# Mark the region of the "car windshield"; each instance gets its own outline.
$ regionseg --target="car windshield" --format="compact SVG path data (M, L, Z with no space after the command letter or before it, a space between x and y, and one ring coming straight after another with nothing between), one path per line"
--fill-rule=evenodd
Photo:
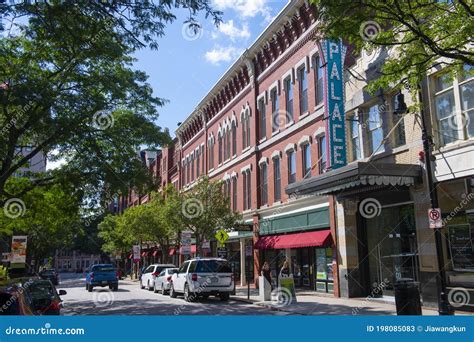
M34 299L43 298L51 298L56 297L56 292L55 290L49 282L34 282L29 285L28 288L32 298Z
M227 261L221 260L208 260L204 261L199 261L196 267L195 273L232 273L232 271Z
M105 265L101 266L95 266L93 269L94 272L114 272L115 270L113 266L109 265Z

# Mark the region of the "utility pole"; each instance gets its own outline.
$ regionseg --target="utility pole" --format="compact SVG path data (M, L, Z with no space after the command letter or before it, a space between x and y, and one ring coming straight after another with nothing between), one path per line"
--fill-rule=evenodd
M418 88L417 88L422 128L422 133L423 147L425 158L426 173L431 206L432 210L439 207L437 191L437 187L433 180L432 167L431 168L432 156L431 150L432 144L432 136L428 133L423 105L424 104L423 99L421 83L418 83ZM444 261L441 228L434 229L437 259L439 269L437 274L438 294L438 309L439 315L452 315L453 311L450 306L447 298L446 279L446 273L444 267Z

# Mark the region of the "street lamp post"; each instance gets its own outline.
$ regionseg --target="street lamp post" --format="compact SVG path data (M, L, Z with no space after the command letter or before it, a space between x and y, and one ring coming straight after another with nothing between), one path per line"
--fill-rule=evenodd
M423 107L423 99L422 94L421 85L419 82L417 89L420 107L420 112L422 128L422 133L423 147L425 158L426 173L431 206L432 210L439 207L437 191L437 187L433 180L432 167L431 168L432 154L431 155L432 138L427 129L426 119ZM444 267L444 261L441 228L434 229L437 259L439 269L437 275L437 281L439 294L438 295L438 309L439 315L452 315L453 313L447 298L446 279L446 273Z

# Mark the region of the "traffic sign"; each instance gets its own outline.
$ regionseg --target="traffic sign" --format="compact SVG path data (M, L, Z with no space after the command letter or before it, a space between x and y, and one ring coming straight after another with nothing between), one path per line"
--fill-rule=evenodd
M218 258L227 259L228 254L228 250L224 247L218 247L217 250L217 254Z
M433 229L442 228L443 224L442 223L441 212L440 208L433 208L428 210L429 228Z
M222 244L227 240L228 240L229 236L225 230L221 229L215 234L216 239Z

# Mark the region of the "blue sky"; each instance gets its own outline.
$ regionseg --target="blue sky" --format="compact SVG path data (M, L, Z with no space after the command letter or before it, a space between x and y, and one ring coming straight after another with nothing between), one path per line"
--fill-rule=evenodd
M169 100L165 106L159 109L160 117L157 123L163 127L168 127L173 135L178 122L185 120L199 102L246 47L252 44L269 23L286 4L288 0L212 0L213 8L224 11L222 24L218 27L213 24L212 20L199 17L199 22L203 28L197 34L187 29L188 25L182 25L186 18L187 11L176 12L177 20L166 28L166 35L160 39L158 51L142 50L136 53L137 61L135 65L137 69L144 71L150 76L148 80L154 91L154 95Z

